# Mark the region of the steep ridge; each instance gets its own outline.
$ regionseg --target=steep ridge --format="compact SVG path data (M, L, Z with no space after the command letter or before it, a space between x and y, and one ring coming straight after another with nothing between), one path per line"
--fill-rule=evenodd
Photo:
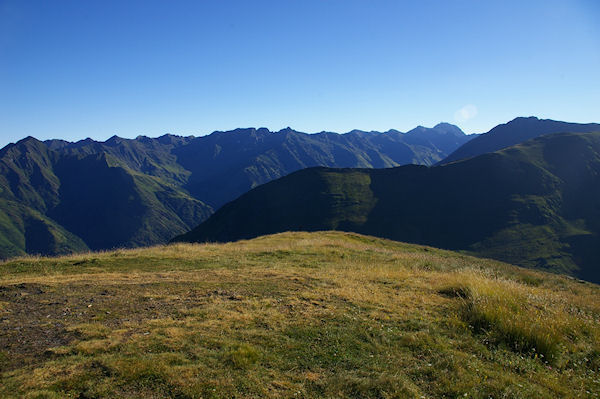
M458 249L520 265L570 274L591 281L600 282L600 271L596 263L600 255L600 133L566 133L543 136L507 149L438 167L410 166L379 170L314 168L301 171L256 188L223 207L206 221L190 232L174 239L178 241L229 241L285 231L300 230L344 230L450 249Z
M48 213L56 221L82 238L92 249L114 248L112 247L150 245L168 240L175 232L183 230L188 226L207 217L211 211L209 207L180 190L154 177L141 174L122 166L109 155L103 154L91 154L82 158L76 157L66 157L56 164L56 172L61 181L60 195L62 201Z
M174 151L180 164L192 173L185 187L197 198L201 199L216 209L254 187L298 170L313 166L382 168L414 163L426 165L432 165L451 151L450 148L456 148L471 138L463 133L452 137L453 145L448 143L446 131L438 126L410 135L391 130L386 133L354 131L342 135L335 133L323 132L315 134L306 134L287 128L277 132L271 132L265 128L255 129L238 129L231 132L217 132L205 137L200 137ZM419 133L430 135L426 140L418 140Z
M68 152L60 153L34 138L27 138L2 150L0 154L0 196L2 200L0 227L5 233L0 248L0 259L25 253L42 254L59 254L88 249L101 249L125 246L148 245L164 241L198 223L210 215L212 209L175 186L155 177L142 174L128 168L124 161L115 158L105 152L77 155Z
M5 257L21 256L27 254L54 255L85 251L90 248L78 237L42 214L17 202L4 199L0 199L0 252Z
M62 140L39 141L30 137L0 149L0 198L4 199L0 227L6 233L0 246L0 258L26 253L58 254L88 248L96 250L118 247L131 247L163 243L199 224L220 206L258 185L310 166L389 167L409 163L433 164L471 138L452 125L439 125L431 129L421 128L408 134L392 131L384 133L354 131L348 134L322 133L312 135L287 129L275 133L265 129L239 129L228 132L217 132L205 137L184 137L165 135L154 139L143 136L130 140L114 136L103 143L88 139L73 143ZM51 232L44 235L45 240L38 240L35 229L27 229L31 220Z
M535 117L519 117L505 124L498 125L488 132L480 135L472 140L464 144L439 163L444 164L459 160L468 158L486 153L497 151L504 148L521 143L536 137L547 134L570 132L573 133L580 133L600 131L600 124L589 123L589 124L570 123L545 119L539 119Z

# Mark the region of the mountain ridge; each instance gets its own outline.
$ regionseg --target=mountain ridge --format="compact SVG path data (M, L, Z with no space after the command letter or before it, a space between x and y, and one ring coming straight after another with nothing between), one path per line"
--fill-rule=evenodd
M504 124L501 124L491 129L489 132L481 134L474 138L470 143L466 143L453 152L446 158L438 163L443 164L503 149L546 134L563 133L579 133L595 131L600 131L600 124L592 123L575 123L558 121L550 119L540 119L531 115L530 117L518 117Z
M140 136L132 140L114 136L103 142L87 139L71 142L57 139L41 141L30 136L0 150L0 198L10 215L0 219L7 234L0 258L33 252L49 255L90 248L94 250L159 244L189 230L205 219L216 209L254 187L302 168L319 165L336 166L388 167L411 162L433 164L470 138L463 134L448 138L433 128L425 129L422 137L395 132L384 133L355 131L345 134L329 133L307 134L287 128L274 133L265 128L241 128L231 131L218 131L202 137L166 135L155 138ZM36 230L26 229L33 223L40 228ZM64 241L73 238L71 246ZM31 231L46 232L35 235ZM37 242L33 247L26 242ZM40 234L47 240L40 241ZM47 242L45 250L41 242Z

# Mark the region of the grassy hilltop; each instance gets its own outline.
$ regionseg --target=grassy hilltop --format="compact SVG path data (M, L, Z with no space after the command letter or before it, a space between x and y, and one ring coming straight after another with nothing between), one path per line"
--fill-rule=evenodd
M226 244L189 244L52 258L22 258L0 265L0 397L57 398L69 397L182 398L256 397L483 398L599 397L600 390L600 290L597 285L435 249L349 233L324 232L316 233L286 233Z

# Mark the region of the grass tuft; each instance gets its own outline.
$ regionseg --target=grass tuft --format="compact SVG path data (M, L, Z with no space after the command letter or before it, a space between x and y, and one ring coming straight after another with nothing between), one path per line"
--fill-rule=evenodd
M472 329L476 333L485 335L485 342L491 344L498 345L502 344L519 353L528 355L554 365L560 364L561 354L574 344L569 338L579 326L580 322L559 308L548 307L545 301L521 285L509 280L472 279L467 289L462 287L444 290L453 294L462 300L462 316Z
M248 344L241 344L233 348L228 350L225 354L226 362L236 368L242 369L246 369L251 367L257 363L260 358L260 354L259 350L252 346Z

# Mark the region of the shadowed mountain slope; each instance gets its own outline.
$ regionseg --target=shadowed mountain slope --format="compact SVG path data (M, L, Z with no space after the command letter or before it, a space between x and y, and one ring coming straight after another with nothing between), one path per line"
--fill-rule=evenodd
M600 270L597 264L600 254L600 133L572 134L568 133L543 136L507 149L438 167L410 166L379 170L314 168L300 171L255 189L223 207L209 219L187 234L178 237L175 241L229 241L291 230L345 230L450 249L458 249L524 266L566 273L600 283Z
M0 251L0 257L7 257L25 253L60 254L88 248L93 249L146 245L162 242L206 218L212 212L211 208L190 196L184 191L156 177L140 173L127 167L125 162L110 155L106 152L76 154L52 150L45 144L33 138L27 138L0 151L0 197L3 201L1 209L5 217L0 220L0 228L11 233L5 236ZM44 241L37 238L43 231ZM37 229L26 228L33 223Z
M88 246L79 238L39 212L17 202L0 199L0 252L5 257L10 257L24 255L28 253L46 255L63 254L88 250Z

